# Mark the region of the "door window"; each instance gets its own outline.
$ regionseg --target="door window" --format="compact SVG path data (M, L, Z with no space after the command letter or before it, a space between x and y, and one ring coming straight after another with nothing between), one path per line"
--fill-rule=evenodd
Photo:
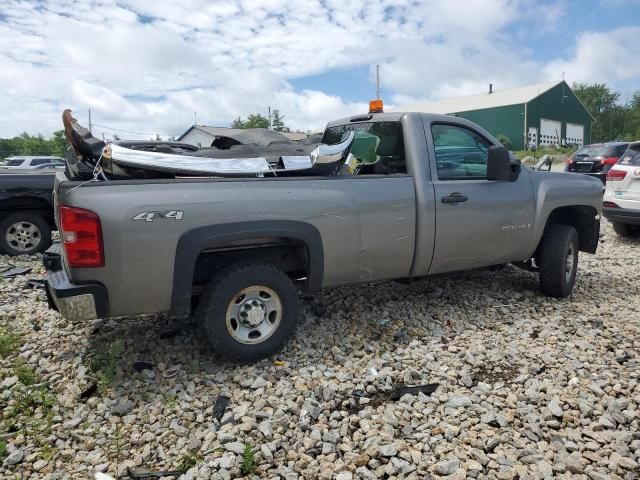
M491 144L486 139L475 132L464 127L444 124L435 124L431 127L434 142L438 179L443 180L463 180L486 179L488 154Z

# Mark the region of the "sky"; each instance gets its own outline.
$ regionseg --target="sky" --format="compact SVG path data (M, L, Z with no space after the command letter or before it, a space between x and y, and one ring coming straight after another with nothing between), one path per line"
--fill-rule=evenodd
M490 82L499 90L565 78L567 82L604 82L620 93L622 103L640 88L640 0L186 0L174 1L152 0L0 0L0 137L11 137L23 132L49 134L61 128L61 112L68 107L85 126L90 108L96 136L148 139L151 135L178 136L195 123L226 127L236 117L278 108L291 129L312 130L322 128L327 121L367 111L367 101L375 97L375 64L380 65L382 99L387 107L485 92Z

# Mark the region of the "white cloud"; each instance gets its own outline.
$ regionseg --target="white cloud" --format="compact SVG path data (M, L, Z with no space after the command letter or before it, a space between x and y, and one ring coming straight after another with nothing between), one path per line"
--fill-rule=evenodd
M381 63L384 96L396 105L423 98L438 98L484 91L490 81L500 89L560 77L562 70L573 79L598 79L599 65L606 65L616 78L639 78L637 53L633 65L622 57L633 54L632 39L638 37L637 26L606 33L585 33L578 37L574 57L544 64L530 59L530 51L509 28L540 10L535 0L309 0L301 3L284 0L182 0L176 3L153 0L4 0L0 16L0 109L0 138L25 131L49 134L59 127L62 108L71 107L83 122L90 106L95 123L133 131L177 135L192 123L195 110L200 123L223 125L235 118L257 111L266 112L268 106L281 110L292 128L319 128L328 120L362 111L367 106L340 96L310 89L296 90L289 80L324 72ZM564 16L564 0L548 5L553 20Z
M565 72L571 81L584 82L608 82L623 81L640 78L640 52L637 46L637 40L640 36L640 27L623 27L607 32L589 32L579 35L576 43L576 47L572 57L568 59L560 59L549 63L545 68L548 75L557 78Z

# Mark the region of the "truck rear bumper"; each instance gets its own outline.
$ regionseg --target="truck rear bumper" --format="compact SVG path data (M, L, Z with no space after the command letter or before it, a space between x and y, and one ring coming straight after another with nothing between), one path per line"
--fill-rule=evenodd
M627 209L621 208L617 208L603 207L603 214L608 221L615 223L621 223L635 225L640 225L640 210Z
M55 262L56 256L60 256L60 244L54 244L45 254L43 261L47 270L45 282L45 286L49 307L59 312L67 319L73 321L90 320L98 318L104 318L109 316L109 307L106 289L100 283L72 284L60 262Z

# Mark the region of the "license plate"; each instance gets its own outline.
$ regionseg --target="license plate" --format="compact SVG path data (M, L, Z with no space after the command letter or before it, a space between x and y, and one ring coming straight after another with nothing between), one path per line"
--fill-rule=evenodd
M576 165L576 170L579 171L591 171L592 165L592 163L588 163L582 162L584 163L577 162Z

